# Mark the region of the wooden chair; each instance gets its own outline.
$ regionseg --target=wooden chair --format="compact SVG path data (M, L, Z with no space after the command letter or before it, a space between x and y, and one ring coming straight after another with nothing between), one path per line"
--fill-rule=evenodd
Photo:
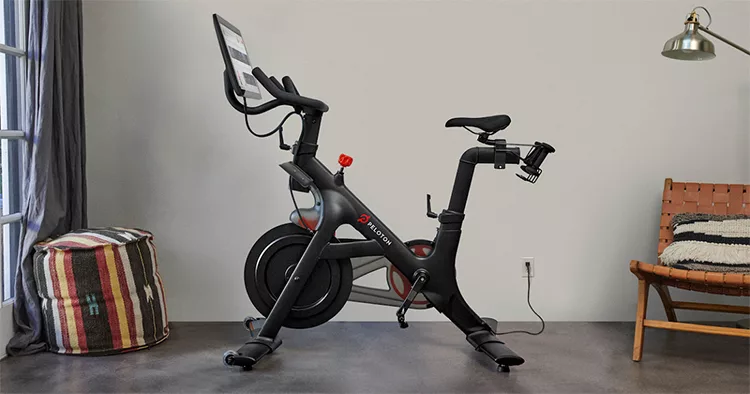
M746 337L750 338L750 329L683 323L677 321L675 310L680 309L750 314L750 306L741 306L718 304L672 301L668 287L672 287L701 292L746 297L750 295L750 274L710 272L678 269L663 265L660 261L655 265L633 260L630 264L630 269L638 279L638 299L633 356L633 361L640 361L642 356L642 346L645 327L712 334ZM673 240L673 233L670 223L673 215L685 212L724 214L750 214L750 185L678 183L666 178L663 195L658 248L659 256ZM649 289L649 284L655 288L663 303L668 321L645 319Z

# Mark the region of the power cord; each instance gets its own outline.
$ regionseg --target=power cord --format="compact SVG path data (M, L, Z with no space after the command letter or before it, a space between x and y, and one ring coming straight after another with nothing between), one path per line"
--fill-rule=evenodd
M244 114L245 122L247 129L254 137L265 138L270 136L277 132L282 132L284 123L288 120L288 118L295 114L299 115L302 120L302 115L294 110L285 115L277 127L267 133L260 134L253 131L249 123L249 117L247 113ZM289 177L289 189L291 198L295 208L295 210L300 220L306 229L311 232L314 232L307 224L301 214L293 192L293 178ZM244 107L248 106L247 105L245 97L242 97ZM282 137L280 140L280 147L284 148L283 139ZM288 146L285 147L288 151Z
M278 131L281 131L283 125L287 120L290 117L295 114L296 114L302 117L302 115L294 111L287 113L276 128L267 133L261 134L257 133L253 131L249 123L249 115L246 113L244 114L246 127L251 134L256 137L263 138L268 137L272 135ZM243 105L246 106L246 99L247 98L243 97Z
M289 180L289 189L291 198L296 212L300 221L307 230L314 233L314 230L310 229L300 212L299 208L294 195L293 192L293 179L290 175Z
M527 261L526 265L527 277L527 303L530 309L540 320L542 325L541 329L537 332L532 332L524 330L515 330L504 332L498 333L495 335L503 335L517 333L521 333L535 336L541 334L545 329L545 322L543 318L536 312L532 305L530 301L531 281L531 268L529 263Z

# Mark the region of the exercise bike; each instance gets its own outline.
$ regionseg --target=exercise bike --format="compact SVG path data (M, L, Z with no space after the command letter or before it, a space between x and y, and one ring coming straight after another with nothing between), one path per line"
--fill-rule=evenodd
M252 338L236 351L228 351L223 358L224 364L249 369L282 344L278 336L281 327L310 328L327 322L337 314L348 300L398 307L396 316L401 328L409 327L405 317L410 308L435 308L458 327L475 350L485 353L504 371L525 361L496 337L496 326L476 314L463 298L456 281L455 262L468 195L476 164L491 164L498 170L517 163L523 172L518 178L534 184L542 173L541 165L554 148L546 143L510 144L503 139L489 138L510 125L511 119L504 114L479 118L455 118L448 120L445 127L462 127L477 135L477 141L484 146L468 148L461 156L448 207L439 214L432 211L430 198L427 194L427 216L440 224L434 239L403 242L345 185L345 169L353 163L352 157L339 156L340 167L334 174L316 158L322 116L330 108L320 100L301 96L292 79L286 76L280 81L250 64L240 31L214 13L214 23L225 63L224 84L226 97L233 108L246 116L261 114L282 105L294 109L283 120L296 113L302 120L301 134L292 149L283 142L283 123L267 134L258 134L249 129L255 136L268 137L278 132L280 149L292 151L293 160L279 165L290 177L290 191L312 193L313 207L300 209L295 202L290 222L273 228L260 237L248 253L244 274L247 293L254 306L266 319L260 328L253 327L253 319L244 322L255 331ZM386 267L390 290L353 286L354 278ZM343 224L350 224L365 239L338 239L334 233ZM247 106L246 98L261 98L258 82L274 99L257 106ZM521 145L529 148L525 155L521 154Z

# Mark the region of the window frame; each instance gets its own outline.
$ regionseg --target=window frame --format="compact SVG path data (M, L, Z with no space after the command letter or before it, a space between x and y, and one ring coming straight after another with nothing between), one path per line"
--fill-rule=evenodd
M12 124L6 129L0 129L0 148L2 152L2 194L3 202L0 214L0 241L2 257L0 265L0 308L10 305L14 301L15 291L15 273L19 266L20 235L24 221L21 202L23 175L22 151L25 147L26 134L23 130L23 118L25 111L25 102L26 82L24 78L27 58L26 45L26 12L24 0L3 0L2 5L2 34L4 39L0 46L0 51L3 55L0 68L3 72L0 77L5 79L1 84L5 89L1 93L7 101L7 105L1 106L0 111L7 112L3 114ZM6 99L15 96L15 101ZM17 222L17 231L12 229ZM13 18L8 17L12 12Z

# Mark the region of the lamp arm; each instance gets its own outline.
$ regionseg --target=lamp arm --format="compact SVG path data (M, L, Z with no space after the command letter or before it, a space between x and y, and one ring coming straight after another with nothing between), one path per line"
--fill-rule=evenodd
M736 44L731 41L704 27L699 25L698 29L710 35L723 42L748 55L750 55L750 51Z

